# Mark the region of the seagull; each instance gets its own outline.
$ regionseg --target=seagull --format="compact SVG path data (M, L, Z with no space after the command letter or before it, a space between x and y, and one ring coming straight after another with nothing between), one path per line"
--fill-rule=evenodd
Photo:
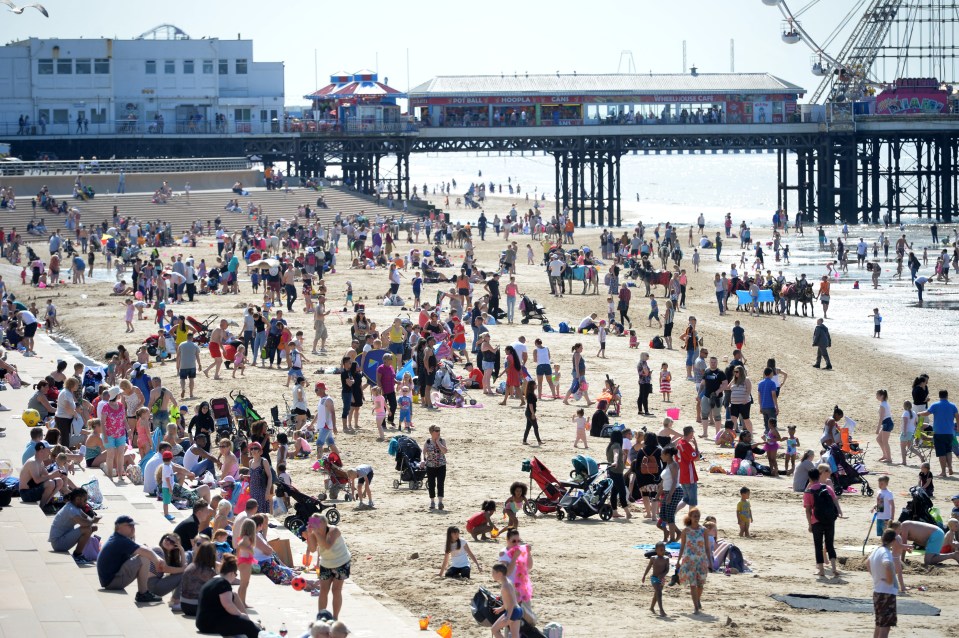
M49 17L48 11L41 5L37 3L23 6L18 6L11 0L0 0L0 3L7 5L9 7L9 11L19 15L19 14L23 14L26 8L34 8L44 15L45 17Z

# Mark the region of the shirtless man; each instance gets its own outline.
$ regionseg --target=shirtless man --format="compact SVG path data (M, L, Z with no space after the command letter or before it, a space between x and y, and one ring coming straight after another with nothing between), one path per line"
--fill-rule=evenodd
M153 423L154 427L160 429L165 434L166 428L170 421L170 407L174 400L174 395L170 390L162 386L162 382L160 377L156 376L151 378L151 391L146 406L150 408L153 413ZM157 406L157 411L153 411L154 406Z
M328 332L325 323L325 317L331 313L325 307L325 295L318 295L318 301L314 308L314 323L315 335L312 350L312 354L320 354L325 353L325 346L328 336ZM320 351L317 351L317 342L320 342Z
M48 443L41 441L34 444L34 457L23 464L19 477L21 499L27 503L34 503L39 502L41 509L46 509L57 492L64 492L64 481L59 471L47 472L46 468L50 460L50 447Z
M941 553L946 534L938 526L919 521L910 520L900 523L899 533L904 543L915 543L925 547L924 564L929 565L941 563L952 559L959 563L959 551L950 551L946 553Z
M219 327L213 330L209 338L209 353L213 361L207 368L203 369L203 374L209 378L209 370L215 367L214 376L214 380L220 380L219 374L221 366L223 363L223 355L222 351L225 340L226 342L228 324L227 320L223 319L219 322Z

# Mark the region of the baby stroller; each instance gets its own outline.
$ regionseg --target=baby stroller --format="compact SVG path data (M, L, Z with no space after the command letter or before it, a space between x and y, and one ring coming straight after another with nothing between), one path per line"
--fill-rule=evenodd
M579 487L579 484L560 482L542 462L533 457L529 463L530 481L531 487L534 480L541 490L540 494L534 498L527 499L523 507L524 513L530 516L534 516L538 513L549 514L555 513L559 508L560 501L567 494L569 487Z
M941 529L942 525L933 515L934 503L925 490L920 486L912 486L910 490L911 499L902 510L899 517L899 521L902 522L913 520L935 525Z
M398 489L402 483L408 483L411 490L421 489L427 473L421 466L421 450L417 443L410 437L403 435L398 435L389 443L392 451L395 443L396 469L400 474L399 479L394 479L393 484L394 489Z
M187 316L186 320L190 327L195 331L194 340L198 345L203 345L208 343L209 339L209 335L213 329L213 324L219 316L216 315L210 315L203 321L198 320L191 316Z
M589 479L597 475L599 471L599 465L593 458L583 455L577 455L572 460L573 469L570 472L570 478L582 489L587 483Z
M324 516L330 525L337 525L340 520L340 514L336 508L336 504L328 504L323 502L322 497L318 498L311 497L288 485L278 481L276 485L276 495L281 498L287 496L294 501L293 513L289 514L284 521L284 526L300 539L312 515L325 512Z
M218 439L223 438L231 438L236 430L229 401L225 398L215 398L210 401L210 407L216 429Z
M233 401L232 409L237 421L238 426L245 431L249 431L250 425L254 422L262 420L262 418L254 408L252 402L244 395L237 391L231 391L229 396Z
M470 405L476 405L476 400L469 397L465 387L460 380L454 373L452 360L442 359L437 370L433 387L437 389L437 394L438 402L448 405L459 407L463 407L467 401Z
M342 461L339 455L335 452L331 452L323 455L319 461L319 471L325 476L324 485L330 499L336 499L341 491L345 491L343 500L348 501L353 500L353 495L346 470L342 466ZM327 498L327 494L322 494L321 498Z
M591 483L584 489L572 489L559 501L559 507L556 512L559 521L565 517L572 521L578 518L586 518L598 514L601 520L607 521L612 518L613 511L611 506L608 502L613 486L612 479L607 477L596 481L599 475L594 475L591 479Z
M532 320L537 320L542 324L549 322L545 313L545 308L537 302L526 295L523 295L520 304L520 309L522 314L521 323L526 325Z
M830 449L830 458L836 469L832 477L835 490L838 495L844 494L845 490L853 486L859 486L861 495L869 498L875 493L864 476L869 471L860 463L854 466L848 462L845 454L839 445L833 445Z

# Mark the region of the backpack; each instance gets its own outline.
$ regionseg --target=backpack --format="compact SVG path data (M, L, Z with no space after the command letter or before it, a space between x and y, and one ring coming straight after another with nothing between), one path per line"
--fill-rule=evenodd
M665 347L663 340L660 336L655 336L650 343L650 347L653 349L664 349Z
M744 557L739 547L735 545L731 545L728 550L726 558L725 567L730 570L735 570L740 573L744 572L746 567Z
M560 322L558 325L558 330L560 334L567 334L571 332L570 328L567 322Z
M818 522L833 523L838 517L838 510L828 487L824 485L821 485L816 491L812 492L814 499L813 510Z
M642 459L640 465L640 473L643 475L657 475L659 468L655 456L651 455L645 455Z

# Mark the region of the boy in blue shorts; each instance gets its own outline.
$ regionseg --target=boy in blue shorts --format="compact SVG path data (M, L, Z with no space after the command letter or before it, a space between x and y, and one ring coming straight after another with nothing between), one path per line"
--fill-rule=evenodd
M399 408L399 422L398 429L402 429L405 422L407 431L413 430L412 421L412 412L413 402L409 386L404 385L401 389L400 395L397 400Z

